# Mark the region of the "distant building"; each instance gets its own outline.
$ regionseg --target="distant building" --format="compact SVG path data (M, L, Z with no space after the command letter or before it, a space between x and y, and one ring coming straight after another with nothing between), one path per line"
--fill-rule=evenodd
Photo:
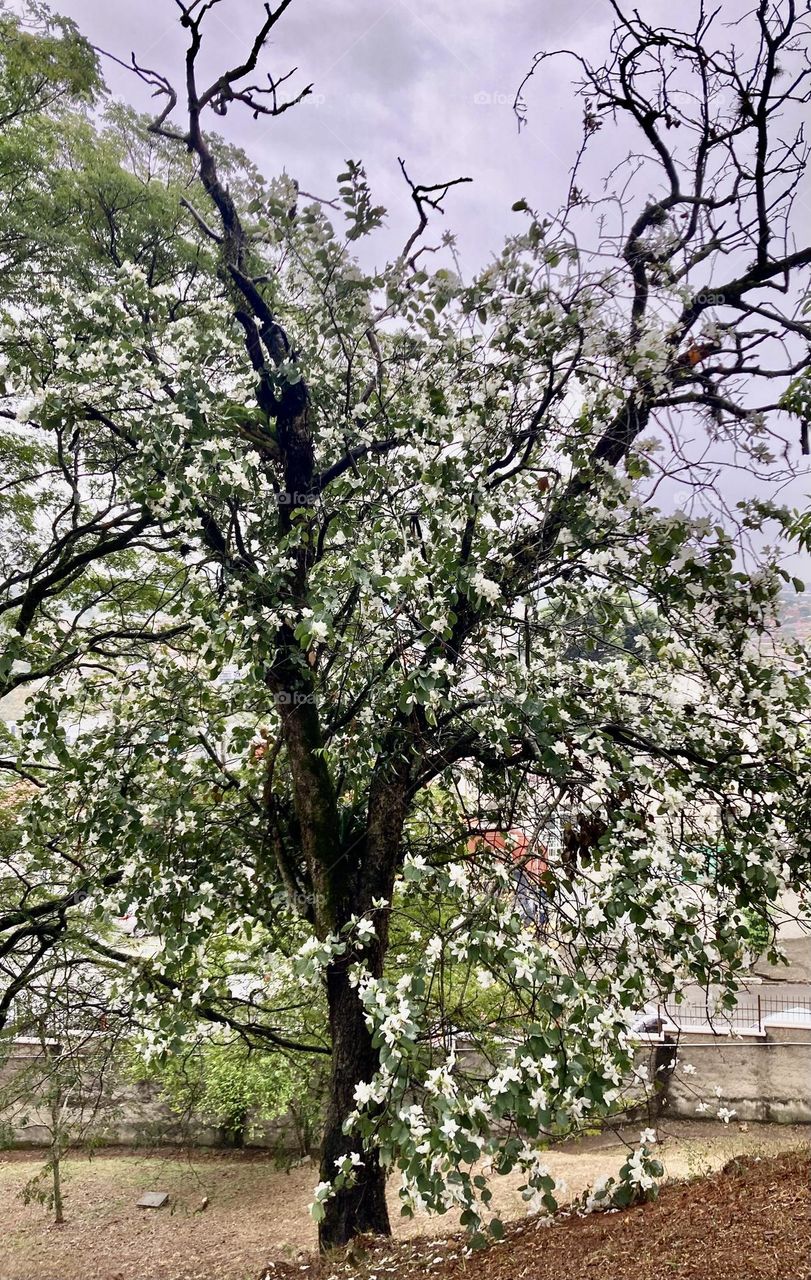
M483 845L494 851L504 863L510 867L515 889L516 903L527 920L536 925L542 925L548 917L548 899L543 886L543 876L547 869L544 846L533 843L523 830L513 828L506 832L494 830L471 836L467 844L469 852L473 853Z

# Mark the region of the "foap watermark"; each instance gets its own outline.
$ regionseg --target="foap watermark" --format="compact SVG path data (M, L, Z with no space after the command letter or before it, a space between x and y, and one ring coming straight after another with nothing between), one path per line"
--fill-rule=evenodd
M306 918L319 906L319 895L313 892L306 892L291 887L285 894L286 905L295 913Z
M278 690L273 695L273 701L278 706L285 706L318 705L318 701L317 695L313 692L307 692L296 690Z
M487 91L481 90L474 95L473 100L474 104L478 106L504 106L510 104L511 100L509 95L500 91Z
M278 507L306 507L313 506L316 499L316 495L309 493L302 493L283 491L276 494L276 502Z

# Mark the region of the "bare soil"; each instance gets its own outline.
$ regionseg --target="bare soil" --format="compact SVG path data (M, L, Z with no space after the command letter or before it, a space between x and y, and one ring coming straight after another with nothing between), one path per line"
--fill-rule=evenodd
M0 1159L0 1280L255 1280L259 1275L313 1277L347 1275L344 1259L331 1259L329 1271L311 1257L316 1237L307 1210L318 1171L311 1164L284 1172L261 1153L148 1152L113 1149L88 1157L76 1154L65 1161L65 1225L54 1228L41 1205L21 1203L20 1190L42 1163L38 1152L6 1152ZM659 1206L570 1221L540 1231L525 1215L515 1178L497 1182L495 1211L512 1225L509 1243L463 1260L464 1240L441 1238L457 1225L450 1219L401 1220L394 1193L391 1212L398 1244L373 1251L374 1269L359 1276L462 1275L490 1279L621 1280L632 1274L613 1259L617 1232L641 1223L627 1238L634 1257L634 1280L672 1276L692 1280L737 1276L750 1280L803 1280L809 1273L789 1257L797 1232L808 1227L808 1200L803 1201L801 1158L773 1159L807 1144L808 1128L672 1122L662 1134L662 1154L669 1179L700 1178L745 1153L752 1162L751 1172L664 1190L661 1204L670 1206L673 1228L660 1239ZM565 1180L571 1197L619 1167L632 1134L603 1134L550 1150L548 1162L554 1175ZM721 1239L727 1243L727 1270L697 1270L701 1257ZM137 1209L136 1202L144 1190L168 1190L170 1205L162 1210ZM593 1264L580 1254L579 1270L564 1270L574 1244L570 1232L594 1253ZM540 1270L553 1241L563 1241L553 1270ZM759 1270L743 1264L751 1248ZM772 1253L782 1269L763 1269ZM697 1261L684 1252L695 1244ZM792 1213L800 1226L787 1230ZM490 1270L476 1270L487 1256ZM650 1270L640 1269L649 1251Z
M472 1254L462 1237L383 1244L355 1245L351 1259L312 1260L309 1266L271 1263L262 1280L339 1280L351 1276L355 1280L411 1280L428 1275L440 1280L664 1280L808 1280L811 1239L807 1156L797 1152L774 1157L739 1157L711 1176L665 1187L658 1201L622 1211L585 1217L573 1214L548 1227L534 1221L509 1227L503 1240Z

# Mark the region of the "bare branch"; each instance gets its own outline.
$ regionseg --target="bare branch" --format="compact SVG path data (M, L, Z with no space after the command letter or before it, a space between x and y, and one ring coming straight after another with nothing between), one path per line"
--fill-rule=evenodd
M462 177L430 185L416 184L409 177L403 159L398 157L399 166L409 189L418 214L418 226L409 238L400 254L400 260L414 262L409 256L413 248L423 233L428 224L428 214L426 210L430 208L444 216L443 202L450 189L456 186L472 182L470 177Z

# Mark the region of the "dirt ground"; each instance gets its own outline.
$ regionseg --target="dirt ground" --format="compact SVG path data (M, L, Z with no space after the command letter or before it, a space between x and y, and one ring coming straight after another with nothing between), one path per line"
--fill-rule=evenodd
M19 1192L42 1158L36 1152L17 1152L0 1157L0 1280L255 1280L264 1271L271 1276L315 1274L311 1257L305 1256L316 1241L307 1210L317 1171L309 1165L285 1173L264 1156L167 1152L98 1152L90 1159L75 1155L66 1162L65 1208L67 1223L54 1228L40 1205L23 1205ZM809 1129L803 1127L748 1126L674 1122L662 1131L662 1155L669 1179L698 1178L747 1153L754 1161L753 1170L772 1168L767 1159L808 1145ZM572 1196L622 1164L625 1148L620 1137L605 1134L550 1150L548 1164ZM782 1236L782 1204L787 1204L799 1185L798 1160L791 1158L758 1212L761 1235L776 1242ZM495 1209L505 1220L524 1220L512 1237L515 1245L528 1239L537 1254L541 1241L530 1233L515 1177L496 1184ZM455 1223L431 1217L410 1221L399 1219L395 1195L392 1204L396 1235L406 1241L410 1236L437 1237L454 1230ZM593 1224L647 1222L645 1217L655 1206L616 1215L574 1220L548 1230L542 1237L545 1253L550 1231L595 1233ZM430 1258L421 1257L415 1271L405 1256L371 1274L435 1274L452 1246L439 1240ZM717 1209L729 1222L745 1219L748 1224L754 1210L735 1181L735 1194ZM555 1272L556 1280L622 1280L623 1270L606 1269L598 1260L592 1269ZM736 1247L729 1259L731 1269L723 1275L801 1280L807 1273L784 1267L782 1272L731 1267L731 1257L742 1256ZM171 1204L162 1210L138 1210L136 1202L144 1190L168 1190ZM689 1196L681 1229L691 1221L693 1202L703 1213L710 1202L681 1187L667 1188L667 1197ZM465 1271L471 1277L531 1276L532 1280L546 1280L534 1263L529 1271ZM662 1265L653 1274L714 1280L716 1274ZM808 1218L808 1205L793 1208L798 1218ZM676 1239L667 1246L675 1259L681 1247ZM714 1234L719 1221L711 1213L706 1219ZM634 1270L635 1280L646 1280L648 1272ZM500 1245L488 1255L493 1260L506 1246ZM722 1187L734 1187L726 1174Z
M669 1184L657 1202L615 1213L564 1217L548 1227L535 1220L509 1226L503 1241L472 1254L463 1237L354 1245L352 1260L332 1258L307 1264L271 1263L262 1280L389 1280L413 1280L430 1275L438 1280L663 1280L809 1280L811 1241L807 1155L794 1152L772 1157L743 1156L732 1159L722 1170L693 1182Z

